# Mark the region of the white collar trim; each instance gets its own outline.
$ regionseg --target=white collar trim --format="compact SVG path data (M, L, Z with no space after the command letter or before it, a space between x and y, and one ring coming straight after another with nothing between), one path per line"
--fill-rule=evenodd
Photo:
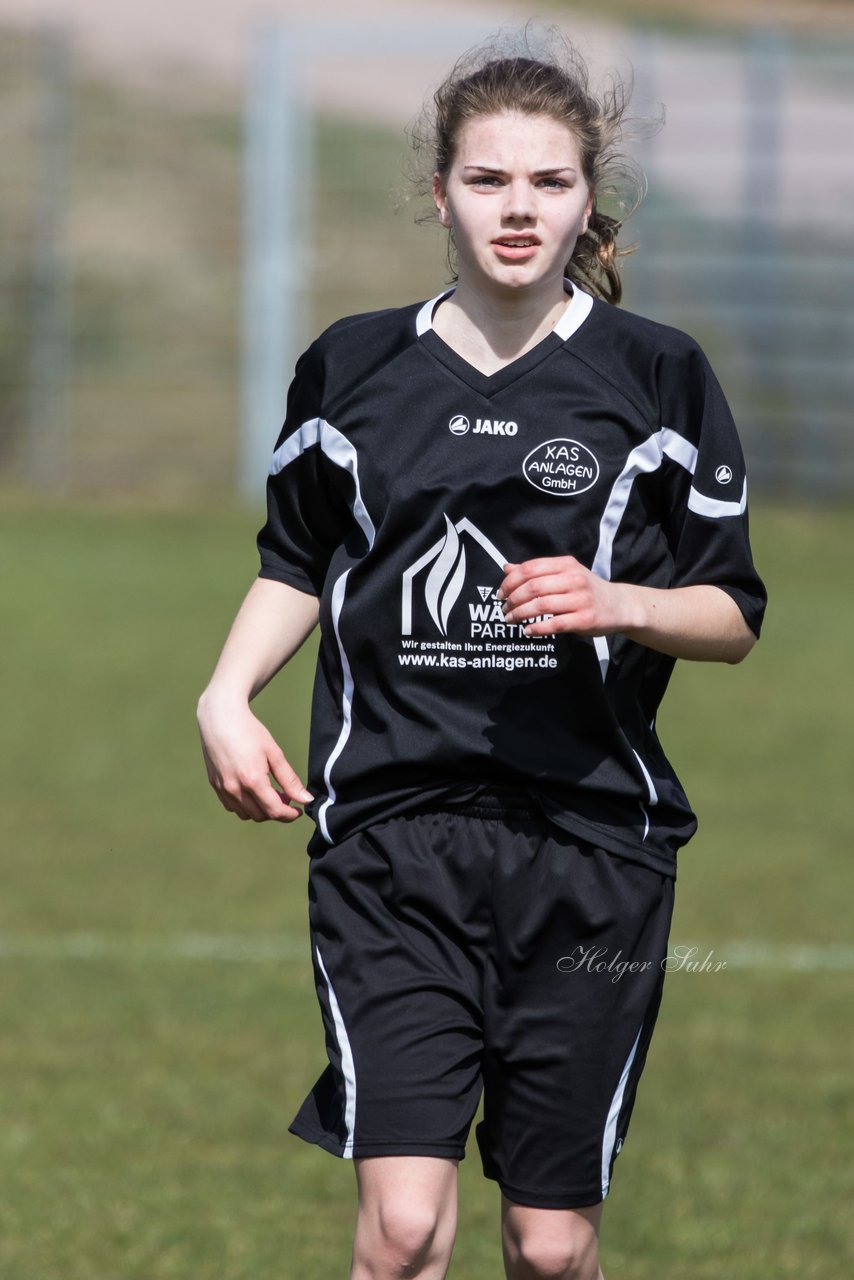
M575 333L587 319L593 307L593 297L579 288L579 286L566 279L565 284L572 294L568 304L558 322L554 327L553 331L561 340L565 341Z
M418 338L433 328L433 314L440 300L456 290L453 285L423 304L416 316L416 333Z
M577 331L589 316L593 306L593 297L565 278L565 285L571 296L565 309L552 331L564 342ZM454 291L452 286L425 302L419 310L416 317L416 333L418 338L433 328L433 316L438 303Z

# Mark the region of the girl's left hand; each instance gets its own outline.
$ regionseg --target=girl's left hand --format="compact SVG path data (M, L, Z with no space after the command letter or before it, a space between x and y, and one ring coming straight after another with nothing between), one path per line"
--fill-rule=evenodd
M518 564L505 564L505 576L498 595L504 600L506 622L522 623L545 614L553 616L525 626L525 633L534 637L564 632L586 637L611 634L631 624L626 611L630 601L623 584L612 583L595 575L572 556L537 558Z

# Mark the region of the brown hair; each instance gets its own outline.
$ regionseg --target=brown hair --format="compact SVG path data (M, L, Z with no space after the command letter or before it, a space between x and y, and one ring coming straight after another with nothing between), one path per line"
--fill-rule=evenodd
M569 126L578 141L584 176L595 197L587 230L579 236L565 274L592 294L616 305L623 293L618 261L635 247L617 248L616 239L622 225L639 204L644 190L644 178L638 167L619 152L629 91L619 79L613 78L598 97L590 88L588 67L578 52L552 30L548 34L550 46L559 46L559 52L543 57L530 56L526 41L525 55L495 56L495 46L481 48L461 58L433 96L433 103L410 134L416 150L431 157L433 170L446 177L453 162L460 131L467 122L477 117L507 112L548 116ZM613 207L616 217L600 208L605 200Z

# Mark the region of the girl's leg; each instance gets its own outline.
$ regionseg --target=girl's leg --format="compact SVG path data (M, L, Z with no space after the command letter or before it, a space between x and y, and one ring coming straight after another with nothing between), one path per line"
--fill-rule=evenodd
M349 1280L399 1280L411 1277L421 1280L445 1280L456 1233L457 1211L457 1159L423 1156L357 1157L354 1161L359 1195L358 1214Z
M603 1207L601 1203L587 1208L569 1209L540 1209L513 1203L502 1194L502 1239L505 1270L508 1280L603 1280L598 1259L598 1233Z

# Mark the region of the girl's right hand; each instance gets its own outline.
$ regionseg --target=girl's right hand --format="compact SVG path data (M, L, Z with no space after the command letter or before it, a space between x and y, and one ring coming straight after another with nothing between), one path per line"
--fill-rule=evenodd
M246 703L224 707L203 695L199 703L197 715L208 779L223 806L242 820L293 822L303 811L292 803L305 804L313 800L268 730L255 716Z

